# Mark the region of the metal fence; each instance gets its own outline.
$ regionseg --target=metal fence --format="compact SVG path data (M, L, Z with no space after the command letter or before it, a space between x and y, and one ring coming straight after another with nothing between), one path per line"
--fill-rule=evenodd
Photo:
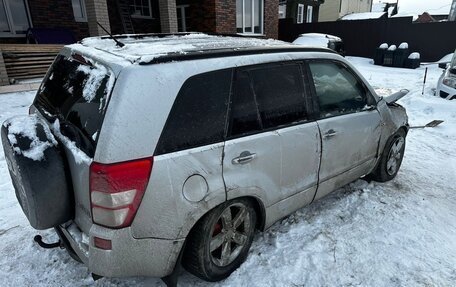
M348 55L358 56L372 58L375 50L380 44L385 43L398 45L403 42L409 43L410 52L419 52L421 55L421 60L425 62L430 62L437 61L445 55L454 52L456 45L456 22L413 23L411 17L398 18L345 21L326 22L295 24L289 19L281 19L279 22L279 39L290 42L297 38L300 34L307 33L323 33L338 36L342 38Z

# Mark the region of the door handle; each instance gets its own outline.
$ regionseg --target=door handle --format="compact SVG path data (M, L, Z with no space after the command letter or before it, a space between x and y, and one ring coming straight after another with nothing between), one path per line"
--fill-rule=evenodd
M245 151L241 153L240 156L233 159L232 160L232 164L244 164L249 162L256 158L256 154L254 153L250 153L249 151Z
M337 131L336 131L332 129L328 130L324 135L324 138L330 138L337 135L338 134Z

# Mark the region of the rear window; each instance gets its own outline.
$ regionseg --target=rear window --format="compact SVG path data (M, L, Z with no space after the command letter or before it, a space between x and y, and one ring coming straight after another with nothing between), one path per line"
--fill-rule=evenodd
M232 71L229 69L206 73L194 76L188 79L183 85L177 96L155 151L155 155L164 154L197 147L222 142L224 139L225 129L231 82Z
M37 109L47 118L52 122L59 118L62 134L74 141L78 147L88 155L93 157L99 132L101 128L108 99L114 83L115 77L107 68L99 64L92 64L79 56L80 61L60 55L55 61L41 87L37 94L34 104Z

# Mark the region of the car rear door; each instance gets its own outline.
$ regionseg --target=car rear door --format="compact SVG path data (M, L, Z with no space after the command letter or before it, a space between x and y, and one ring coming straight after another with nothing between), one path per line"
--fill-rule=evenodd
M103 121L108 99L114 86L115 75L109 68L99 63L93 63L80 55L75 54L70 57L58 55L38 91L33 105L42 117L46 119L53 128L54 133L64 148L71 176L75 203L75 222L87 235L92 225L92 217L90 207L89 182L89 169L94 155Z
M320 156L320 143L318 127L315 121L309 121L307 99L304 89L304 82L300 63L288 63L261 65L237 70L232 98L228 133L224 151L223 173L226 186L228 199L246 195L254 195L262 199L266 207L274 205L276 210L274 214L281 217L286 215L293 210L311 202L316 191L317 178ZM291 197L297 195L293 200L283 200Z
M378 148L381 131L381 118L375 106L375 100L363 83L350 68L341 62L326 60L315 60L307 62L313 83L312 87L315 98L314 105L317 111L317 115L322 142L322 153L319 177L319 184L316 199L320 198L332 191L370 172L378 154Z

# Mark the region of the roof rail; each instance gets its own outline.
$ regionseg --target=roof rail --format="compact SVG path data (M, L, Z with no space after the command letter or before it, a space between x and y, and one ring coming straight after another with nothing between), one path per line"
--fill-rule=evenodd
M222 36L226 37L247 38L267 39L267 37L263 36L255 36L235 34L223 33L210 33L188 32L178 32L176 33L150 33L130 34L126 34L112 35L117 39L123 39L127 38L134 39L142 39L146 37L155 37L162 38L172 36L178 36L197 35ZM111 37L107 35L99 37L102 39L111 39Z
M300 46L293 47L255 47L243 49L231 48L214 49L190 52L186 52L185 54L179 53L171 53L163 56L157 57L149 61L145 61L139 62L140 65L144 65L166 63L176 61L183 61L205 59L227 57L240 56L262 54L284 53L289 52L316 52L331 53L336 54L338 53L330 49L325 48L311 47L298 47Z

